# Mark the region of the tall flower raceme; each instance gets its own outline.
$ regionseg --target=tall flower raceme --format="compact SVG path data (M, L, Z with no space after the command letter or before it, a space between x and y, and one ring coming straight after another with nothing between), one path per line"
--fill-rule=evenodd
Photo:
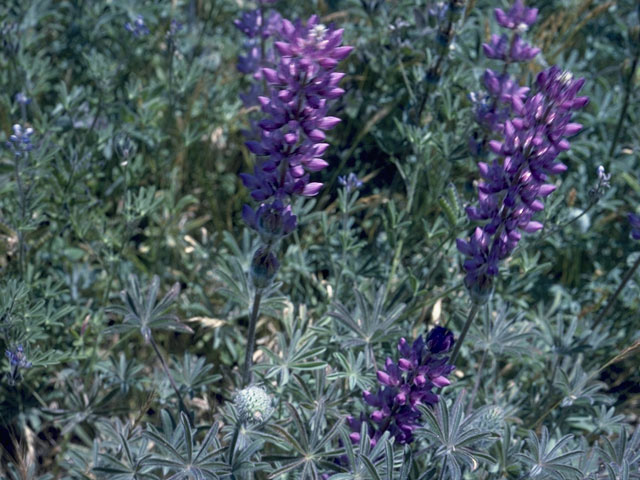
M297 220L291 211L291 199L296 196L314 196L321 190L322 183L310 181L310 173L325 169L329 165L322 157L329 146L325 141L325 132L338 124L341 119L327 114L330 102L340 97L345 91L337 85L345 74L336 71L337 64L349 54L353 47L342 46L342 29L328 28L319 23L316 16L312 16L305 24L299 22L295 24L285 19L274 43L277 62L273 68L262 68L262 73L269 88L269 96L260 96L259 100L264 117L258 124L260 131L260 140L247 142L247 148L259 158L252 174L240 174L244 185L251 190L251 196L262 204L256 209L246 205L243 209L243 216L247 224L261 235L268 250L296 227Z
M478 166L482 179L478 185L478 205L467 208L468 217L472 220L485 221L484 226L477 228L469 240L457 239L458 248L467 258L464 263L465 283L472 293L483 297L490 291L493 277L498 274L499 262L510 255L519 241L522 232L531 233L544 227L540 222L533 220L533 216L545 207L541 200L555 190L556 186L548 182L551 176L564 172L568 167L557 160L558 155L571 147L567 138L579 132L582 126L571 121L572 113L588 104L588 97L578 97L578 93L584 83L584 79L573 79L572 75L554 66L538 74L535 84L535 90L522 101L512 102L513 115L505 121L500 140L489 141L489 147L496 157L491 163L480 162Z
M245 222L261 236L262 244L256 251L251 262L250 273L256 290L251 314L242 383L250 384L252 357L255 339L255 325L259 309L262 290L270 284L279 267L276 253L279 241L296 228L297 219L290 209L294 196L315 196L320 190L323 183L311 182L310 174L326 168L328 164L322 157L329 146L325 141L325 132L340 123L340 118L328 115L330 103L345 93L338 85L344 74L336 71L337 64L349 55L353 47L341 45L343 30L327 27L319 23L317 16L310 17L306 23L299 21L295 23L272 14L267 18L276 20L264 29L262 8L242 17L235 25L251 39L259 34L263 36L260 50L252 49L249 57L240 60L240 68L249 71L260 66L253 74L256 81L264 82L267 92L257 97L263 117L257 124L258 132L249 136L257 138L246 142L247 148L258 157L253 173L244 173L240 175L245 186L250 189L252 198L261 203L256 209L246 204L242 211ZM271 67L263 65L272 60L264 58L264 35L273 36L273 59Z
M486 145L488 137L502 129L505 122L512 112L514 104L521 106L529 91L528 87L522 86L509 74L508 69L511 64L527 62L533 59L541 50L527 43L521 36L536 22L538 10L534 8L526 8L521 0L517 0L510 10L506 12L499 8L495 8L495 18L500 26L511 31L500 35L492 34L489 42L483 44L483 51L486 57L502 62L501 72L488 68L483 75L483 83L487 93L482 95L473 93L469 97L474 104L476 120L481 130L480 134L476 133L470 140L470 145L472 153L477 156L484 156L487 152Z
M401 357L395 363L391 358L387 358L384 369L376 373L381 386L375 394L365 390L363 395L366 403L377 409L369 416L368 431L371 443L375 444L387 430L399 444L411 443L413 439L413 431L419 427L421 414L418 405L435 405L439 400L439 396L434 390L450 384L448 377L455 368L449 361L448 353L454 345L454 335L447 329L439 326L432 329L427 336L426 341L420 335L411 345L402 337L397 345ZM362 423L368 420L362 415L360 418L348 417L348 423L353 432L350 437L354 443L359 442Z

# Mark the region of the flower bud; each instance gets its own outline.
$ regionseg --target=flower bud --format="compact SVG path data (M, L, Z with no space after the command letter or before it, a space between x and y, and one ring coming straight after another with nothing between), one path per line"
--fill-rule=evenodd
M260 289L268 287L271 283L279 268L279 263L276 256L268 247L262 246L255 253L252 259L250 267L250 274L255 287Z
M251 386L239 391L234 397L234 404L237 410L238 418L241 423L261 424L267 421L272 414L274 409L272 403L272 398L262 387L256 386Z

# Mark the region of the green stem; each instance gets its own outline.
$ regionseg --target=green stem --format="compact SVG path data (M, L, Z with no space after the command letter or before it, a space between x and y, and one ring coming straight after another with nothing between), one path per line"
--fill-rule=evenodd
M456 360L459 353L460 349L467 334L471 324L477 315L479 308L478 304L474 303L471 308L468 315L466 322L460 335L455 344L449 363L454 364Z
M257 289L255 293L252 309L249 321L249 327L247 343L245 354L245 359L242 376L242 385L245 386L251 383L251 370L253 359L253 355L255 347L255 337L256 325L261 301L262 291L261 289Z
M395 250L391 268L386 284L383 299L386 300L398 267L399 265L405 239L401 238L396 245L396 249ZM419 177L420 169L414 173L414 174L408 187L407 196L407 203L405 208L405 212L410 215L413 203L418 177Z
M607 304L604 309L596 319L593 324L593 328L597 327L601 322L607 315L611 309L616 299L619 295L628 282L632 277L634 273L640 265L640 255L631 268L627 272L616 290L613 295L609 300Z
M488 349L485 349L482 356L481 360L476 373L476 377L473 388L466 411L466 415L468 416L471 414L473 403L479 389L480 381L482 376L482 372L487 357Z
M24 263L25 259L26 249L24 240L23 225L26 215L26 197L20 171L20 156L14 156L16 181L18 190L18 197L20 213L20 225L17 226L18 244L18 259L20 276L23 277L25 268Z
M183 401L182 397L173 377L164 358L159 349L159 348L152 335L150 333L149 338L150 342L156 354L159 359L166 374L177 396L179 403L180 409L190 418L189 412L186 407Z
M638 64L640 53L640 48L634 58L628 75L626 79L624 96L622 109L616 127L609 151L609 157L611 158L614 154L626 114L629 103L629 100L631 92L632 81Z

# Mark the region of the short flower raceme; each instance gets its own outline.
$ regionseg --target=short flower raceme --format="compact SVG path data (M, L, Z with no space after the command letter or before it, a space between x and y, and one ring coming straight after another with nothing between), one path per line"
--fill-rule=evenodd
M20 157L33 149L32 136L34 132L34 129L30 127L26 127L26 128L19 124L15 124L12 126L13 134L9 135L9 140L7 143L7 148L11 149L16 157Z
M377 409L370 415L369 431L370 441L374 444L388 430L398 443L404 444L413 442L413 431L420 426L420 411L416 405L433 405L439 401L439 395L433 390L450 384L448 377L455 367L449 363L447 354L454 345L454 335L445 327L436 327L427 334L426 342L421 335L411 345L402 337L397 345L401 356L396 363L391 358L387 358L384 369L376 373L381 386L375 394L365 390L363 394L366 403ZM350 437L353 442L359 442L362 423L367 421L363 415L358 419L348 416L348 422L353 432Z

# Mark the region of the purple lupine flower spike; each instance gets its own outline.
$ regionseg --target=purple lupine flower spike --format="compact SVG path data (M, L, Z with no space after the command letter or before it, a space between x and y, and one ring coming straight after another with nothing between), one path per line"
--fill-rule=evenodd
M571 148L567 138L580 131L582 125L571 122L572 111L586 105L588 98L576 96L584 83L583 79L574 80L570 74L554 66L540 73L536 81L538 91L526 98L521 105L514 105L514 116L504 122L501 139L489 141L489 147L498 156L490 165L480 161L479 168L482 180L478 185L478 204L467 209L469 219L485 221L484 227L477 229L469 241L458 239L458 248L467 258L464 263L466 274L465 283L472 292L486 294L491 284L491 277L497 275L499 262L511 254L518 242L522 232L531 233L541 229L543 224L532 219L533 215L544 208L542 200L557 188L548 182L550 176L561 173L567 169L566 165L556 160L560 153Z
M262 132L260 141L247 142L247 147L255 154L265 159L256 167L253 174L243 174L241 178L256 200L264 201L272 197L282 199L295 195L312 196L317 194L322 187L322 183L310 182L310 173L324 169L329 164L321 157L329 146L325 141L325 131L335 127L341 120L327 114L329 101L341 96L345 91L337 86L344 74L335 71L336 64L348 55L352 47L341 46L342 29L330 29L318 23L317 17L312 16L304 26L301 22L295 25L286 19L282 21L280 40L274 43L279 59L275 68L262 67L262 73L270 89L270 95L259 97L261 108L266 115L258 124Z
M342 120L328 114L330 102L345 93L338 85L344 74L335 71L337 64L349 54L353 47L342 46L342 30L324 27L314 15L305 24L301 22L293 23L274 12L264 17L261 8L247 13L233 23L249 38L245 43L246 54L239 58L238 69L247 74L252 73L256 82L249 91L241 96L245 106L259 106L263 116L248 135L247 147L258 159L252 173L240 174L243 184L250 190L252 199L262 203L257 209L244 205L243 217L247 225L258 232L263 243L252 259L250 271L256 288L264 288L270 283L279 266L274 251L279 241L295 229L298 220L291 210L292 197L318 195L323 183L311 182L311 174L327 167L329 163L322 158L329 145L325 142L327 130L334 128ZM273 46L266 44L266 39L274 37Z
M418 405L434 405L440 399L434 390L450 384L448 377L455 368L449 363L447 354L453 346L454 342L453 334L444 327L436 327L429 332L426 341L420 335L411 345L402 337L398 344L399 358L396 363L390 358L386 359L384 369L377 371L377 377L381 386L376 393L364 391L363 396L366 403L376 409L370 416L368 427L370 442L374 445L387 429L398 443L404 444L413 442L413 431L419 427L421 414ZM358 420L350 416L348 423L353 432L350 437L353 442L360 441L360 429L365 419L362 415Z

